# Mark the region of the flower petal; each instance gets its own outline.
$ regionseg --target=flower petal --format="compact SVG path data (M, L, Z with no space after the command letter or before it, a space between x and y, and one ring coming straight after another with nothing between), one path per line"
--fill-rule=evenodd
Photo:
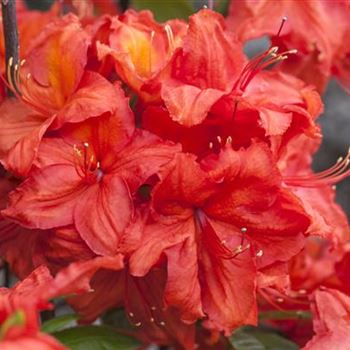
M77 205L74 210L74 220L75 226L83 239L95 254L108 255L114 255L117 251L120 238L122 233L130 222L133 215L133 206L132 201L128 187L124 179L118 176L105 176L102 181L88 188L82 196L80 201L85 205Z
M38 228L45 229L54 227L65 226L73 223L73 209L78 202L85 188L74 167L70 165L53 165L41 170L37 170L32 173L30 177L26 180L10 194L10 202L8 208L2 211L3 215L14 220L24 226L30 228Z

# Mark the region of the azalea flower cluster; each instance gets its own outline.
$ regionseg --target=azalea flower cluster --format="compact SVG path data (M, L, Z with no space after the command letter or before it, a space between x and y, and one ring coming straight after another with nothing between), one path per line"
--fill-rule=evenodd
M91 12L94 2L67 2L66 6L77 12L61 15L60 4L55 4L49 12L41 13L18 7L21 59L18 64L10 59L5 75L0 112L0 158L4 169L1 180L0 254L22 281L10 289L0 288L0 342L2 349L67 349L53 338L40 332L37 312L54 307L48 300L60 296L69 296L68 301L84 323L92 322L114 307L124 308L132 333L145 343L169 344L178 349L225 349L224 338L243 325L257 325L259 315L276 309L312 312L315 335L312 339L311 319L307 321L307 340L300 336L299 320L269 320L270 324L280 329L310 350L343 348L350 340L350 290L346 282L350 265L349 245L350 230L345 214L335 202L335 184L349 176L349 153L322 173L314 173L311 167L312 157L319 147L322 136L317 120L323 109L320 93L332 75L350 87L349 2L304 1L254 2L231 1L228 18L208 9L202 9L185 21L176 19L161 23L155 21L151 12L129 10L120 14L111 1L104 3L113 14L97 16ZM246 41L266 34L271 36L271 47L249 60L242 50ZM6 88L11 90L16 97L5 97Z

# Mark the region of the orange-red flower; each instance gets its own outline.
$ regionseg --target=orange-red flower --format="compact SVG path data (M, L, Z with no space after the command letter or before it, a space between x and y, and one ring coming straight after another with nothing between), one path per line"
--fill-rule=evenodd
M334 289L322 289L315 292L312 299L313 302L312 307L314 319L313 321L315 336L301 349L306 350L327 350L346 349L350 341L350 297Z
M137 132L130 138L133 131L132 116L128 106L124 105L118 115L93 118L82 124L65 128L62 132L64 139L54 138L44 140L40 149L37 163L38 169L32 172L28 178L10 196L10 206L2 212L26 227L44 229L74 225L91 250L98 254L113 254L117 252L119 239L133 217L133 196L139 187L153 175L157 174L162 165L170 161L178 150L176 146L163 142L153 135L146 132Z
M87 60L87 51L89 44L89 37L81 27L77 18L72 15L68 15L61 19L49 24L36 40L21 67L16 67L16 78L14 82L9 76L9 82L17 96L22 102L10 100L4 102L0 108L0 119L2 127L0 133L0 157L7 169L19 175L26 175L35 159L40 142L46 131L60 128L67 122L72 123L79 122L91 117L96 117L106 113L113 113L118 109L119 101L122 95L118 89L97 73L85 71L85 67Z
M98 269L103 268L118 270L122 268L123 264L121 256L117 256L112 258L98 258L86 262L73 264L66 269L58 273L54 279L48 269L44 266L37 268L33 273L10 289L4 288L0 288L0 341L1 349L11 350L30 349L35 348L39 350L65 350L66 348L50 336L39 332L38 312L43 310L52 308L49 299L74 293L81 293L89 290L89 281Z
M297 198L281 187L281 178L274 164L268 148L262 144L254 144L246 150L234 151L228 146L218 155L211 155L198 164L192 155L179 154L163 174L161 182L156 186L153 193L151 217L145 227L140 245L130 260L131 273L141 277L164 256L167 260L168 277L165 292L166 303L180 308L183 321L192 322L206 315L204 323L208 328L225 331L227 335L237 326L256 323L255 287L256 279L256 259L262 259L261 265L267 265L277 261L286 261L303 247L302 233L308 229L309 220Z
M187 25L183 22L179 20L172 20L162 24L155 22L151 11L142 11L138 13L132 10L129 10L118 17L113 17L111 25L111 31L108 39L109 45L100 44L96 46L100 60L108 55L112 56L115 61L115 68L119 77L144 100L149 101L159 100L159 90L162 79L162 75L166 69L168 62L172 59L175 49L181 45L182 39L187 29Z
M298 53L287 60L282 65L282 69L301 78L310 84L313 84L322 92L331 76L335 76L348 89L350 85L350 71L349 67L350 52L348 43L350 27L349 19L350 13L350 6L347 0L326 1L318 0L307 1L289 0L274 1L262 0L257 1L241 0L231 0L227 22L228 27L234 31L242 42L265 35L270 35L273 45L279 46L284 50L297 49ZM287 19L282 31L278 31L281 21L286 15Z

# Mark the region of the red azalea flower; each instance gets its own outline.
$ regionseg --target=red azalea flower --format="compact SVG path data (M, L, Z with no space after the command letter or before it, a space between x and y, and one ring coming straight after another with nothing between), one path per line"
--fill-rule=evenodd
M187 322L194 322L197 318L208 317L204 322L207 327L224 331L227 335L236 327L246 324L254 324L256 320L255 294L256 258L262 259L261 265L267 265L277 261L286 261L303 247L302 233L308 228L309 219L296 198L286 190L281 188L281 178L273 162L267 147L261 144L254 144L246 150L235 152L228 146L217 156L212 154L199 165L191 155L179 154L163 174L161 182L157 185L152 196L154 212L150 221L145 227L140 246L130 258L131 273L138 276L144 275L163 255L167 257L168 277L165 292L165 302L181 309L182 319Z
M278 62L284 55L275 53L276 48L272 48L244 65L245 61L241 47L238 43L232 43L219 15L204 9L191 17L188 34L184 38L183 49L178 49L172 62L172 72L171 79L165 77L162 82L162 96L165 106L149 106L142 115L143 127L165 138L181 142L185 150L204 156L212 150L218 150L227 140L236 148L249 146L252 140L257 138L270 144L272 150L278 154L292 137L302 133L315 137L319 136L319 130L314 121L322 110L322 103L319 96L312 87L291 76L276 72L260 72L264 67L273 62ZM218 67L222 67L221 71L228 72L224 74L218 73ZM200 71L195 67L204 67Z
M126 105L121 115L93 118L80 125L67 127L62 133L66 140L55 138L44 140L41 147L37 164L41 168L32 172L29 178L10 195L10 206L3 211L4 215L15 220L25 227L46 229L74 224L79 233L93 251L98 254L116 254L119 238L133 217L133 207L132 196L147 179L158 172L161 167L172 159L179 147L162 142L156 137L146 132L135 132L132 138L128 138L133 130L130 113Z
M12 289L0 288L0 321L1 325L0 329L1 333L0 344L2 349L10 350L31 349L48 350L65 350L66 348L60 344L53 338L39 332L38 317L38 311L52 308L48 300L55 297L75 293L81 293L90 289L89 284L90 279L98 269L103 268L118 270L123 267L122 256L118 256L111 258L98 258L86 262L73 264L66 269L61 271L53 278L46 267L42 266L38 268L29 276L21 282L17 283Z
M312 301L314 321L313 322L316 335L310 340L302 350L331 350L346 349L350 342L350 298L346 295L334 289L322 289L315 292Z
M10 170L19 175L26 175L35 159L38 147L43 136L48 129L52 130L59 128L66 122L79 122L91 117L96 117L108 112L113 113L118 109L119 101L122 97L122 93L104 78L96 73L83 70L87 61L87 51L89 44L89 37L82 29L76 17L68 15L47 26L37 39L20 70L17 66L16 81L9 81L17 95L25 104L9 100L3 103L0 109L0 119L2 127L0 133L0 154L3 164Z
M309 234L322 236L333 242L335 246L344 244L350 237L350 227L346 216L342 209L335 201L335 190L334 185L349 176L350 172L348 165L349 153L344 157L339 158L336 164L328 169L319 173L314 173L311 167L313 154L318 150L320 143L320 138L316 139L312 139L304 135L300 135L289 142L284 153L278 161L278 165L283 175L284 182L293 193L300 198L303 203L305 209L312 219L312 223L309 228ZM304 150L300 154L300 149Z
M94 320L103 312L113 307L117 307L124 306L126 314L132 327L131 332L140 339L147 344L152 343L167 345L171 345L178 349L194 350L196 348L194 340L195 332L195 326L186 324L182 322L178 311L164 302L164 290L166 279L166 270L157 268L150 271L146 276L140 277L135 277L131 276L128 269L119 272L104 270L99 271L90 282L94 292L69 299L71 305L82 317L82 322L90 322Z
M282 69L301 78L310 84L315 84L321 93L332 75L336 76L348 89L350 85L350 73L349 64L350 52L348 42L350 30L349 18L350 14L350 6L348 0L324 1L320 0L307 1L287 0L275 1L261 0L252 2L248 0L231 0L227 22L228 27L234 30L240 40L244 41L266 35L270 36L273 44L287 50L297 49L298 53L282 64ZM286 15L287 19L282 31L278 31L278 26Z
M175 53L171 63L171 77L162 81L161 96L173 120L187 127L200 124L206 117L213 105L222 97L232 91L234 84L239 78L245 62L245 58L240 44L230 39L225 31L224 19L221 15L209 10L202 10L190 17L188 30L182 46Z
M111 30L108 41L110 45L98 44L97 49L100 60L109 54L115 61L115 68L119 77L145 101L150 101L159 100L159 85L166 67L168 63L171 59L176 48L181 45L183 37L187 29L187 25L183 22L179 20L173 20L169 21L164 24L160 24L154 21L153 14L149 11L143 11L137 12L129 10L120 16L112 18Z

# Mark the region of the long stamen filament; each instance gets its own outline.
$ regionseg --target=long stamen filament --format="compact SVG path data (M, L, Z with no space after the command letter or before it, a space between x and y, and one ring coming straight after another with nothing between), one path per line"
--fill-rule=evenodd
M350 161L350 148L347 154L343 159L342 157L338 159L336 164L326 170L316 174L305 175L299 176L290 176L284 177L284 183L291 186L306 187L317 187L327 185L332 185L342 180L350 175L350 171L349 167Z

